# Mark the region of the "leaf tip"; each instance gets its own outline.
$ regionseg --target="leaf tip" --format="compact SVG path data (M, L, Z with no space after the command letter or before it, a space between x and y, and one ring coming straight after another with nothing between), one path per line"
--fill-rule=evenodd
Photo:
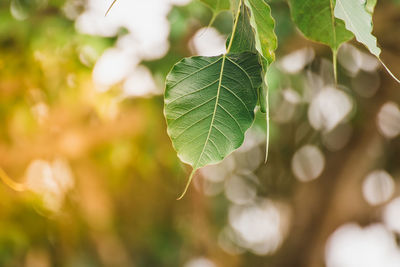
M396 82L400 84L400 81L391 71L380 58L378 58L381 63L388 73Z
M197 169L193 169L188 179L188 181L183 192L182 193L177 199L177 200L181 200L185 195L190 185L195 173Z

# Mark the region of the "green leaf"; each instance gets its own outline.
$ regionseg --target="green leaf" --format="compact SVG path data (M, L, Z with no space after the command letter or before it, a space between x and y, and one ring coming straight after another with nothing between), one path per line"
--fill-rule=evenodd
M198 0L201 2L206 5L213 11L215 17L219 12L226 10L230 10L230 0Z
M253 30L250 24L250 12L245 5L241 5L241 9L238 20L236 29L234 33L231 34L234 36L230 50L231 53L239 53L243 52L248 51L256 53L255 44L255 39L254 35ZM226 47L228 48L231 38L227 38Z
M271 10L268 4L262 0L245 0L245 4L250 11L250 23L254 31L255 35L256 49L263 58L267 61L268 65L272 63L275 59L275 51L277 47L277 39L276 35L274 31L275 25L275 21L271 14Z
M262 65L264 82L261 88L259 88L259 101L260 111L266 114L266 124L267 128L266 145L266 151L265 162L267 162L269 148L269 113L268 96L267 73L269 65L275 61L275 52L278 44L276 35L274 31L275 27L275 21L272 16L270 6L263 0L245 0L244 2L250 11L250 23L253 29L256 44L255 46L260 55L261 59L260 60Z
M254 111L257 101L257 90L261 83L261 69L256 54L247 53L231 54L214 57L198 57L186 58L175 65L167 77L164 104L164 112L167 123L167 130L180 159L184 162L193 166L194 171L206 165L218 163L243 143L245 131L251 126L254 119Z
M292 18L295 23L300 30L308 39L325 44L331 47L335 54L341 44L353 38L353 34L346 29L343 21L335 18L334 14L335 0L289 0ZM345 0L350 2L351 0Z
M373 26L372 23L372 18L371 14L367 10L365 4L358 0L337 0L335 9L334 13L337 18L341 19L345 22L346 28L352 32L355 36L358 41L363 44L368 48L371 53L378 57L380 56L381 50L377 45L377 41L376 37L372 33Z
M400 80L393 75L393 74L383 62L380 58L381 50L377 45L377 41L376 37L372 33L373 28L372 17L372 13L369 12L368 8L367 3L363 3L358 0L337 0L335 8L334 13L337 18L341 19L345 22L346 28L352 32L355 36L357 41L365 45L371 53L377 57L390 75L400 84ZM370 4L369 8L373 10L374 5L373 0Z

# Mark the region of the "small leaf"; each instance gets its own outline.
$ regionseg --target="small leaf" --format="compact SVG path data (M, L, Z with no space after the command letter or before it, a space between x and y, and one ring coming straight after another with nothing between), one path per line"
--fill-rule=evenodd
M336 2L335 13L334 13L337 18L341 19L345 22L346 28L352 32L355 36L357 40L365 45L369 50L373 54L379 58L381 51L377 44L376 38L372 34L372 18L371 14L367 12L364 4L359 0L337 0Z
M271 10L269 6L265 1L261 0L245 0L245 5L247 8L243 11L250 10L250 24L253 30L254 37L255 41L255 47L261 57L260 61L261 61L263 69L264 77L264 86L261 87L259 91L259 98L260 110L264 113L266 113L267 99L266 100L267 92L267 83L266 74L268 67L275 59L275 51L277 48L277 37L274 31L275 27L275 21L271 14Z
M262 65L264 82L261 88L259 88L259 104L261 112L265 113L266 121L266 130L267 134L266 139L266 149L265 162L267 162L269 151L269 108L267 76L268 67L275 61L275 52L278 44L276 35L274 31L275 27L275 21L272 16L270 6L263 0L245 0L245 4L250 11L250 23L254 31L256 44L256 49L259 53L261 58L260 61Z
M231 34L234 36L231 47L230 52L233 53L239 53L248 51L256 53L255 44L255 39L254 35L253 30L250 24L250 12L245 5L241 5L241 9L238 20L237 26L235 32ZM230 42L231 38L227 38L226 47L228 47Z
M219 12L226 10L230 10L230 1L228 0L198 0L201 2L206 5L213 11L215 17Z
M377 41L376 37L372 34L373 26L372 19L372 15L367 8L366 4L358 0L337 0L335 8L334 13L337 18L342 19L345 23L346 28L352 32L355 36L357 41L365 45L371 53L377 57L388 72L396 81L400 83L400 82L391 72L381 60L380 57L381 49L377 45ZM372 5L370 2L370 8L374 6L372 1Z
M335 18L334 14L335 0L289 0L290 7L293 20L302 33L309 39L318 42L328 45L334 52L337 51L341 44L353 38L353 34L346 29L343 21ZM349 2L353 0L345 0Z
M270 64L275 60L275 51L277 47L277 39L276 35L274 31L275 25L275 21L271 14L271 10L268 4L262 0L245 0L245 5L249 8L250 12L250 23L254 30L255 35L256 47L257 50L264 59Z
M223 159L243 143L245 131L252 125L254 118L254 111L257 101L257 90L261 83L261 67L255 54L254 53L231 54L214 57L194 57L184 59L175 65L167 77L166 85L164 114L167 122L167 130L180 159L184 162L193 166L194 171L206 165L217 163Z

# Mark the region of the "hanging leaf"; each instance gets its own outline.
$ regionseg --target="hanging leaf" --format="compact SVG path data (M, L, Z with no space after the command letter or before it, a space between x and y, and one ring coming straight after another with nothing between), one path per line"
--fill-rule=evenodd
M355 36L357 40L365 45L369 50L373 54L379 58L381 51L377 44L377 39L372 34L372 17L370 13L366 10L365 6L361 1L357 0L337 0L336 2L335 13L334 13L337 18L341 19L345 22L346 28L352 32Z
M191 165L196 169L209 164L217 163L242 144L245 132L252 124L254 117L254 109L257 102L257 90L261 83L260 66L256 55L251 53L225 55L216 57L197 57L187 58L176 64L167 77L165 97L165 113L168 129L168 133L179 156L182 161Z
M302 33L311 40L325 44L331 47L331 48L335 53L341 44L353 38L353 34L346 29L343 21L335 18L334 14L335 0L289 0L290 7L293 20ZM353 0L345 0L349 2Z
M275 61L275 52L278 44L276 35L274 31L275 27L275 21L272 16L270 6L263 0L245 0L245 4L250 11L250 23L253 29L256 45L256 49L260 54L263 73L264 84L259 89L259 101L260 111L266 114L266 124L267 128L266 145L266 151L265 162L267 162L269 147L269 111L268 88L266 75L268 70L269 65Z
M277 39L276 35L274 31L275 25L275 21L271 14L271 10L268 4L262 0L245 0L245 5L249 8L250 12L250 23L254 30L255 35L256 47L257 50L264 59L270 64L275 60L275 51L277 47Z
M182 161L189 164L193 167L193 171L189 179L189 183L195 171L205 165L218 163L243 143L245 131L252 125L254 118L254 111L257 101L257 90L262 82L261 75L261 67L255 54L246 52L239 54L231 54L214 57L198 57L186 58L175 65L167 77L164 101L164 112L167 123L167 130L177 154Z
M264 73L265 76L269 65L275 60L275 51L277 48L277 37L274 31L275 27L275 21L271 14L271 10L268 4L263 0L245 0L245 5L247 8L244 7L244 11L250 12L250 24L253 30L252 33L254 35L253 39L255 40L255 47L261 57L261 61ZM267 113L267 87L266 83L267 81L266 77L264 77L265 85L260 88L259 93L259 99L260 109L263 113Z
M208 6L213 12L215 17L219 12L226 10L230 10L230 0L198 0Z
M337 0L335 8L334 13L337 18L342 19L345 23L347 29L352 32L355 36L357 41L365 45L371 53L377 57L381 62L388 72L396 81L400 83L400 82L391 72L381 60L380 57L381 49L377 45L377 41L376 37L372 34L373 26L372 19L372 15L367 8L365 4L358 0ZM369 8L373 7L375 5L371 5Z
M234 36L231 47L230 52L233 53L239 53L243 52L248 51L256 53L255 44L255 39L254 35L253 30L250 24L250 12L245 5L241 5L241 9L238 20L237 26L235 31L232 35ZM227 38L226 47L228 47L230 42L231 38Z

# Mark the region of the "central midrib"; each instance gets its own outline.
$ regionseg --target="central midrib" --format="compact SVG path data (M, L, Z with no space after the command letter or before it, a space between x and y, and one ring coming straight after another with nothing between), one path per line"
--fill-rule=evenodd
M222 60L220 73L219 78L218 88L217 91L217 95L215 104L212 118L208 132L207 139L206 137L205 143L199 157L194 166L194 170L198 168L198 164L200 161L207 145L209 140L214 122L215 117L216 115L219 99L222 82L222 79L224 68L226 58L226 54L224 54Z
M339 49L336 47L337 43L336 32L335 21L334 10L333 3L332 1L334 0L329 0L330 2L330 6L331 20L332 24L333 40L333 47L335 47L334 50L335 50Z

